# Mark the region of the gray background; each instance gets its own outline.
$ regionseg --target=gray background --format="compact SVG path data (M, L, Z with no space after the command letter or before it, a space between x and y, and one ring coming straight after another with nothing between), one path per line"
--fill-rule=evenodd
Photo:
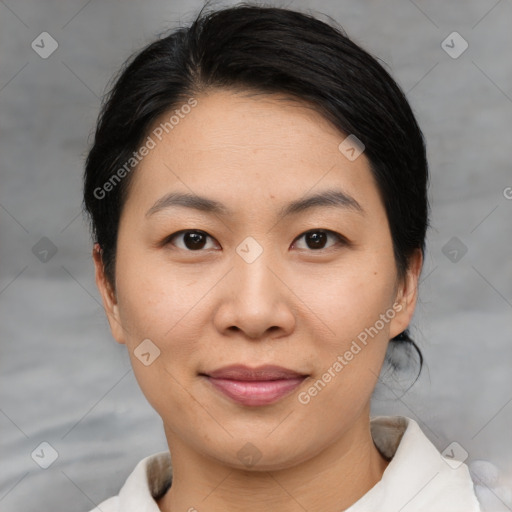
M0 106L1 110L0 269L1 342L0 349L0 508L3 512L52 510L85 511L117 491L140 458L167 448L161 422L138 389L124 347L113 342L94 282L89 233L80 211L83 162L106 84L125 59L160 32L191 20L203 2L141 1L4 1L0 1ZM512 0L394 1L276 1L274 5L326 13L336 19L356 42L381 59L407 94L426 137L431 171L432 228L412 332L428 362L418 382L404 395L406 383L384 380L375 393L372 414L401 414L414 418L441 452L454 440L469 453L466 463L485 458L500 468L504 480L512 486L512 260L512 201L505 196L512 185L511 143L512 107ZM39 468L30 455L44 440L54 447L59 457L48 469ZM31 43L45 30L59 43L56 51L45 60L31 48ZM440 44L455 30L470 44L459 58L449 57ZM41 261L33 247L46 236L58 250L48 261Z

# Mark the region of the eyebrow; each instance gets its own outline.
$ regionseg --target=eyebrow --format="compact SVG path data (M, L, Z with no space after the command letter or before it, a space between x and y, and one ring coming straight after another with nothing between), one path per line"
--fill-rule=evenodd
M283 217L304 212L311 209L320 207L341 208L354 211L355 212L364 215L365 211L356 199L341 190L329 189L291 202L279 210L278 216ZM184 207L226 217L235 215L227 206L216 200L193 194L173 192L165 195L156 201L153 205L146 213L146 218L162 210L173 207Z

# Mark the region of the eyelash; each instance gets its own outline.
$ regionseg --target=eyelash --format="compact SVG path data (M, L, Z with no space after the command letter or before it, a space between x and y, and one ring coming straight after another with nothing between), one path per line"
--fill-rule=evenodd
M339 245L346 246L350 245L350 242L340 234L332 230L316 228L316 229L308 230L296 238L293 243L307 235L313 233L323 233L329 236L331 236L337 239ZM191 229L189 230L182 230L174 233L166 237L161 244L163 246L174 245L171 241L176 237L189 233L201 234L211 239L214 239L204 231ZM328 250L336 246L336 244L329 246L331 247L316 249L309 249L309 252L319 252ZM191 250L185 247L185 248L178 247L178 249L193 253L194 252L201 252L207 250L205 249Z

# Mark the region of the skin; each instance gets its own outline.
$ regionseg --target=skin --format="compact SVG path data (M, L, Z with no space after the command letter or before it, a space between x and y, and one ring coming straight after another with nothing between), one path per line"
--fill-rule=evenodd
M114 339L127 346L137 381L149 402L161 416L173 463L173 485L158 503L161 511L230 511L338 512L354 503L379 481L388 463L373 444L370 432L370 401L389 341L408 326L414 311L422 259L419 249L411 258L406 277L398 279L387 217L365 154L351 162L337 149L344 136L310 107L278 97L217 90L196 97L198 104L144 158L134 173L119 225L115 284L107 282L99 252L93 251L97 282ZM275 364L310 375L294 392L274 404L254 407L239 405L217 391L198 374L236 363L251 365ZM349 348L352 341L398 303L402 309L306 406L298 401L298 394L310 388ZM277 211L289 202L328 188L343 190L363 206L364 214L348 208L320 207L282 218ZM185 192L213 198L228 206L234 214L225 217L182 207L172 207L147 216L146 212L167 192ZM144 339L151 339L161 354L147 367L133 353ZM253 237L264 251L250 264L235 251L246 237ZM345 245L330 235L318 249L303 234L312 229L326 229L342 235L350 242ZM164 245L159 242L184 228L207 232L202 248L194 250L189 237L178 234ZM238 458L237 452L250 441L262 456L251 468Z

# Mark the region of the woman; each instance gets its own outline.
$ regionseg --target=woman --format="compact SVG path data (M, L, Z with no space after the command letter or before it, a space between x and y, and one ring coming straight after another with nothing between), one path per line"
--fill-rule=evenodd
M127 346L137 380L148 401L162 417L169 450L146 458L137 465L118 495L98 505L102 511L323 511L480 511L467 466L442 456L410 417L370 417L370 400L384 362L392 347L417 348L406 330L414 313L428 224L427 165L423 136L403 93L377 61L336 29L308 15L285 9L243 5L207 13L202 10L193 24L149 45L123 69L103 108L85 170L84 203L92 221L96 278L114 339Z

